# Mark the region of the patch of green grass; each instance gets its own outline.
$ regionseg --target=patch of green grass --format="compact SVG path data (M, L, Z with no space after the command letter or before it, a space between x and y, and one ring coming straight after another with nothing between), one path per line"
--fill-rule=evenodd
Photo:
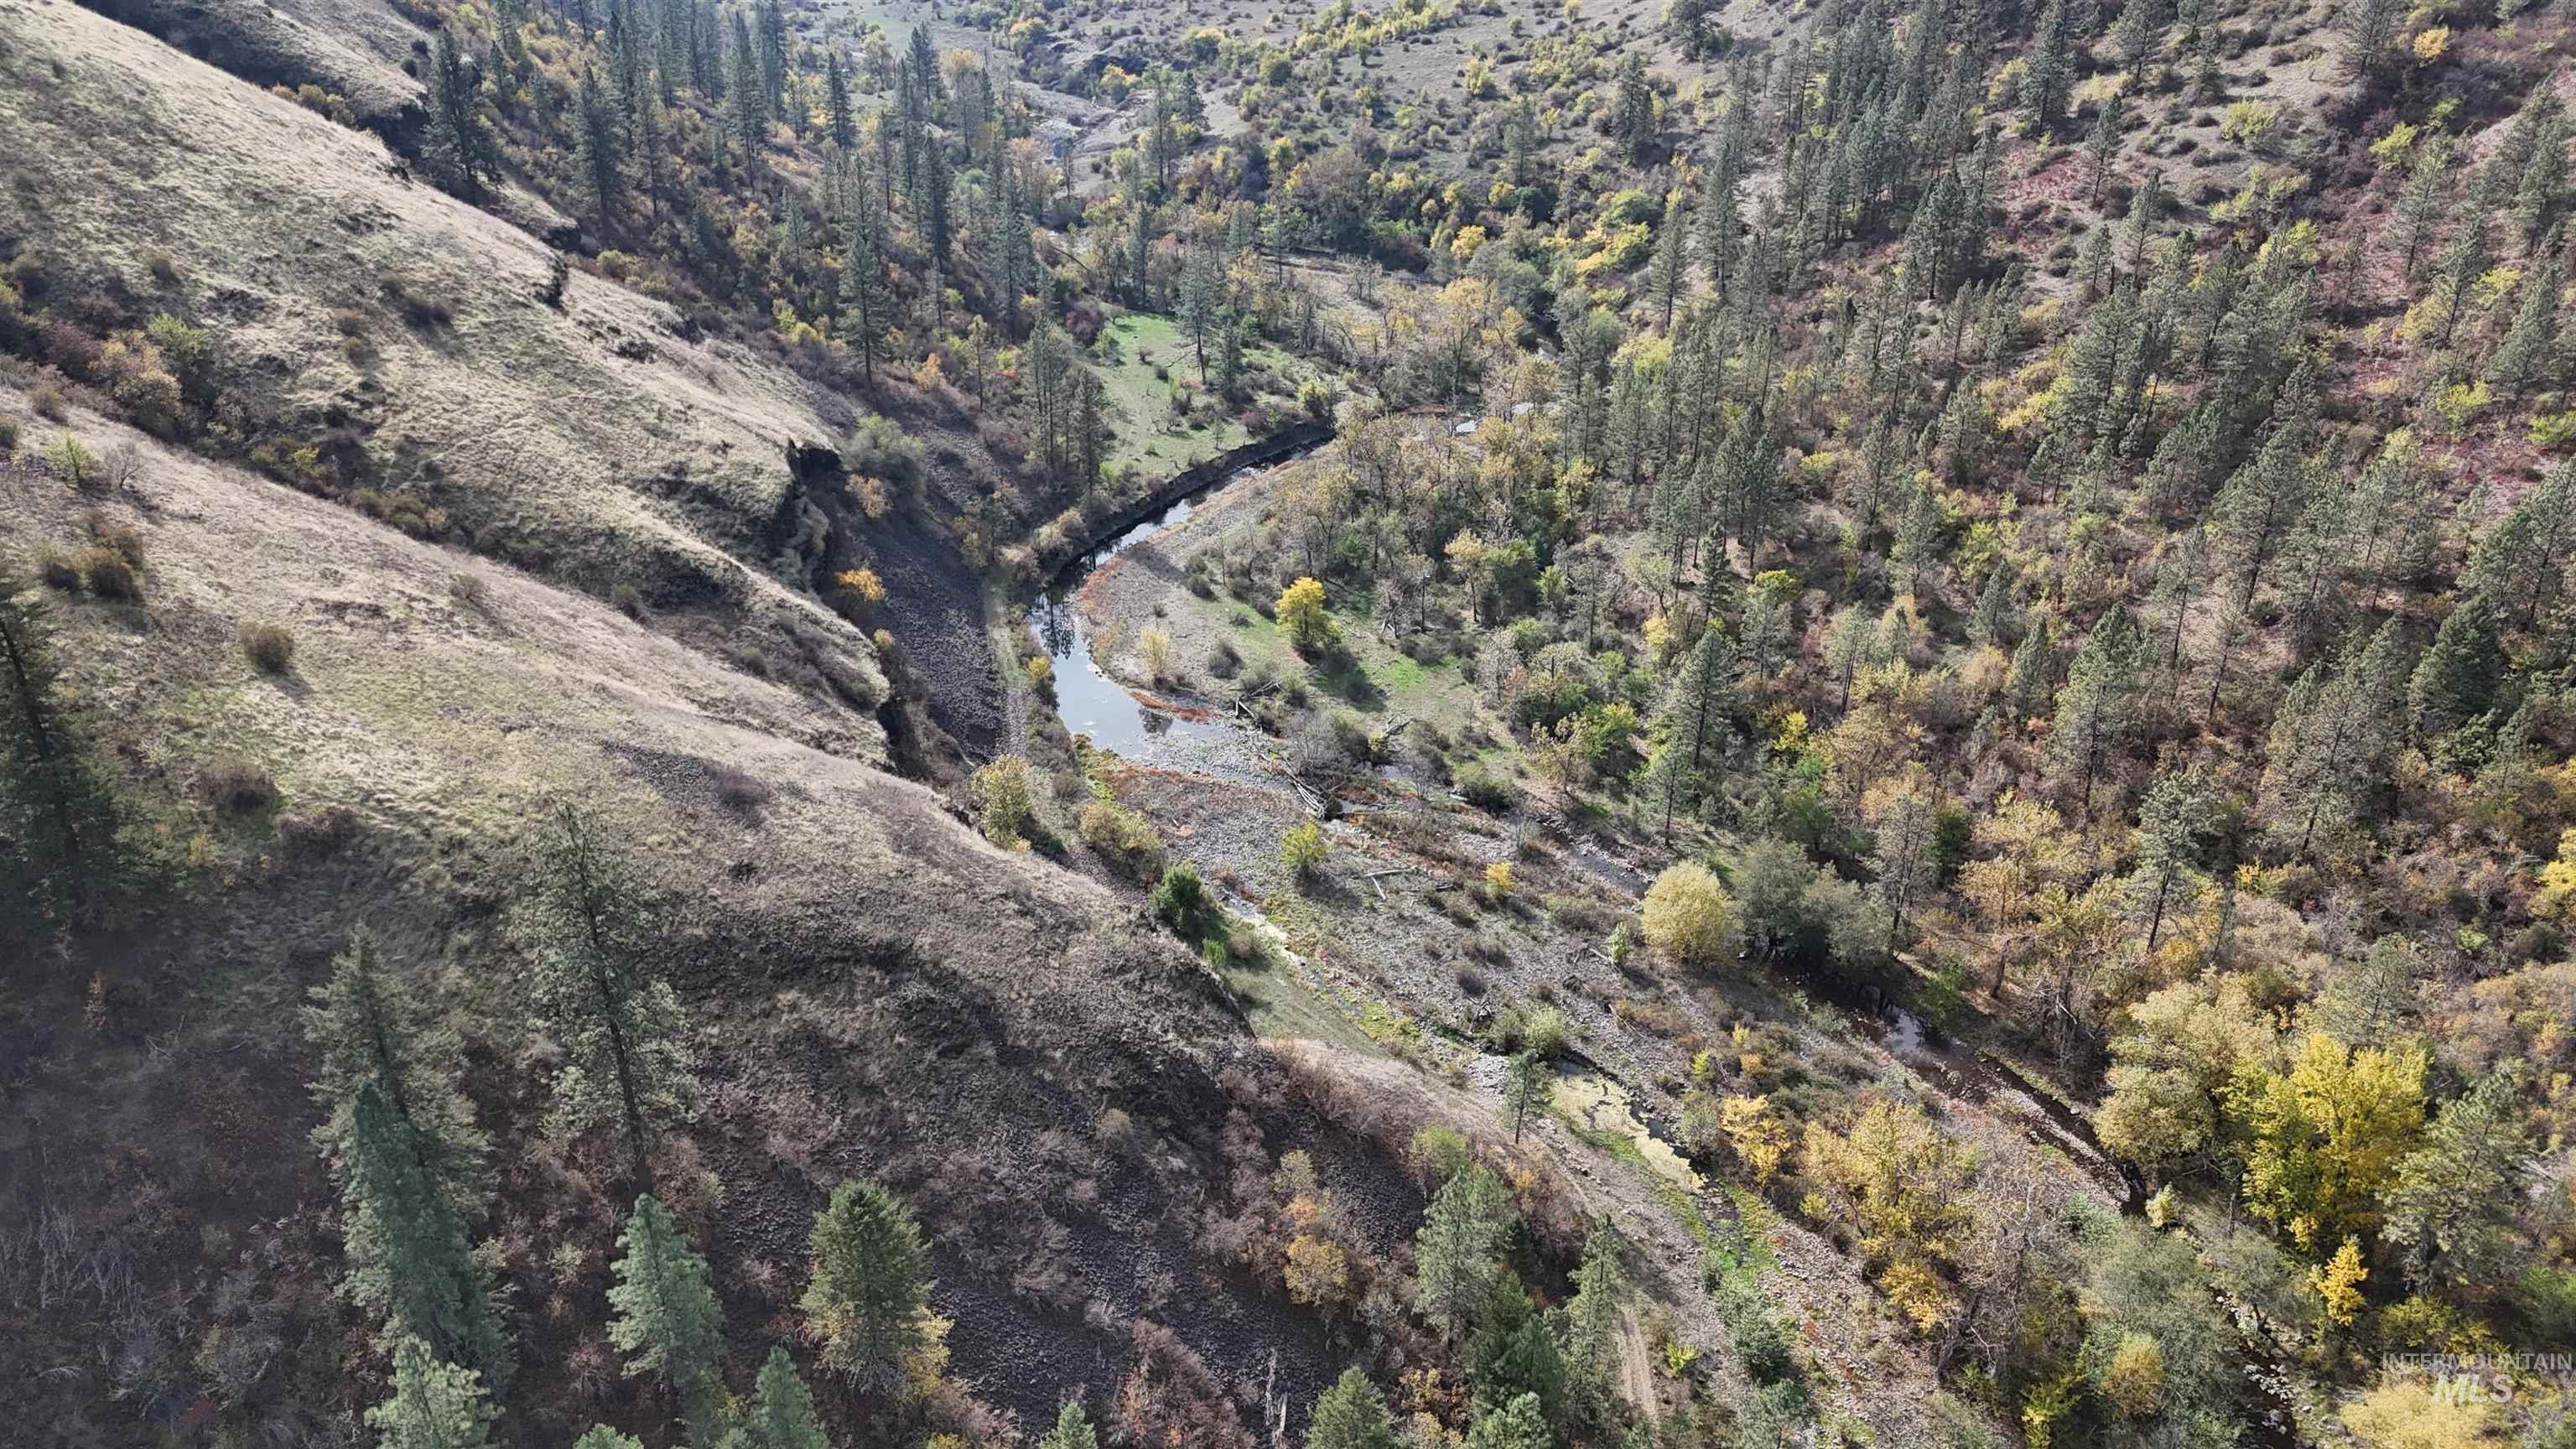
M1133 468L1156 480L1250 440L1236 417L1237 409L1220 402L1213 416L1201 411L1199 428L1179 421L1172 415L1171 396L1175 382L1200 378L1196 349L1173 319L1159 315L1131 313L1108 322L1090 359L1104 386L1115 422L1115 438L1108 464ZM1308 366L1268 346L1246 348L1246 366L1275 372L1292 391L1311 374ZM1154 376L1159 365L1168 376Z

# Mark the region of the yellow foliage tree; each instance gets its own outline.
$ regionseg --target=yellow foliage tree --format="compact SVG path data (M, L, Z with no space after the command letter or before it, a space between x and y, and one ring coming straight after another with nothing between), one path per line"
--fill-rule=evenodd
M2351 1048L2321 1031L2310 1035L2286 1075L2250 1068L2231 1087L2231 1111L2243 1125L2250 1145L2243 1191L2251 1209L2286 1230L2303 1251L2373 1230L2379 1221L2378 1197L2423 1129L2425 1056L2419 1048Z
M1723 885L1706 868L1686 860L1664 870L1648 890L1643 906L1644 932L1649 943L1689 964L1708 964L1720 959L1734 925L1734 906Z
M2320 1297L2325 1317L2336 1326L2350 1326L2355 1320L2365 1301L2360 1286L2368 1278L2368 1270L2362 1258L2358 1239L2347 1237L2332 1259L2323 1267L2309 1270L2310 1288Z
M1736 1153L1752 1172L1758 1182L1766 1182L1778 1174L1791 1144L1786 1126L1770 1111L1768 1095L1760 1096L1729 1096L1720 1105L1720 1126Z
M1337 636L1328 615L1324 586L1312 577L1300 577L1291 583L1278 599L1275 608L1276 620L1288 631L1292 643L1300 653L1312 655L1330 649Z

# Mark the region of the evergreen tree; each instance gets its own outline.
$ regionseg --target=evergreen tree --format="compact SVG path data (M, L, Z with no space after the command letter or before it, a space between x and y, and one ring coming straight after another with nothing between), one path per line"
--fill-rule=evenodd
M2136 864L2132 878L2136 893L2150 920L2146 948L2152 953L2160 940L2162 924L2175 902L2175 890L2186 886L2197 868L2203 841L2215 832L2218 826L2216 792L2205 772L2195 768L2162 772L2146 794L2131 844Z
M1665 743L1656 753L1648 771L1649 793L1661 803L1667 838L1674 813L1697 796L1701 769L1726 728L1726 711L1730 701L1727 683L1734 675L1734 651L1724 632L1713 625L1704 630L1688 664L1676 681L1659 720Z
M2509 665L2501 643L2501 622L2493 606L2485 598L2472 596L2454 607L2444 618L2430 647L2418 662L2408 682L2408 705L2418 738L2430 741L2487 714L2495 705Z
M1535 1393L1522 1393L1500 1407L1489 1407L1476 1416L1464 1440L1463 1449L1551 1449L1553 1440L1540 1399Z
M622 1256L615 1262L608 1297L613 1314L609 1329L610 1342L625 1355L628 1376L655 1375L674 1396L694 1437L704 1440L714 1420L715 1395L720 1386L717 1364L722 1345L721 1316L705 1260L691 1250L683 1233L655 1197L640 1196L620 1238Z
M686 1013L653 962L655 943L644 881L631 862L608 846L594 819L567 801L557 807L547 848L545 888L533 909L532 983L540 1017L565 1054L553 1080L554 1126L569 1137L613 1121L621 1131L635 1178L648 1193L653 1185L650 1158L654 1136L663 1127L695 1119L700 1088L688 1061Z
M830 1449L829 1442L815 1409L813 1397L784 1348L773 1346L757 1377L747 1424L749 1443L744 1449Z
M1992 568L1967 621L1967 632L1971 642L1997 647L2009 642L2016 630L2015 622L2017 611L2015 600L2016 572L2009 559L1999 559ZM1849 677L1845 675L1845 688L1847 693Z
M488 180L499 176L500 154L480 116L478 96L481 76L461 55L452 32L442 27L436 43L428 85L429 127L424 153L438 180L469 199L479 199Z
M1304 1449L1401 1449L1406 1442L1394 1425L1383 1397L1356 1367L1345 1368L1333 1386L1320 1395L1312 1412Z
M2052 128L2064 110L2074 83L2075 24L2068 0L2049 0L2037 23L2023 82L2023 94L2031 110L2035 129L2046 130Z
M2049 737L2053 768L2060 782L2077 786L2080 818L2089 821L2097 778L2125 743L2133 724L2140 658L2140 637L2125 606L2114 605L2077 653L2064 687L2058 692Z
M1619 1237L1607 1224L1595 1228L1586 1238L1579 1266L1573 1275L1574 1293L1565 1308L1566 1329L1565 1364L1572 1402L1588 1422L1605 1427L1615 1422L1616 1390L1615 1378L1621 1349L1621 1335L1631 1288L1622 1264Z
M1489 1169L1478 1163L1452 1176L1432 1199L1416 1239L1416 1298L1425 1316L1452 1342L1466 1335L1506 1272L1499 1255L1511 1221L1511 1203L1503 1182Z
M2388 1198L2385 1237L2403 1252L2407 1279L2412 1285L2442 1289L2456 1297L2471 1295L2507 1276L2516 1245L2514 1211L2529 1169L2530 1141L2518 1072L2511 1067L2489 1072L2441 1109L2419 1146L2400 1162Z
M506 1388L510 1372L507 1342L491 1304L488 1275L472 1256L463 1221L423 1159L420 1136L400 1119L382 1086L371 1080L359 1087L352 1107L348 1154L342 1170L348 1209L344 1238L352 1269L345 1291L360 1306L383 1316L386 1340L420 1339L439 1361L465 1365L493 1388Z
M430 1345L417 1337L404 1337L394 1350L393 1396L366 1412L367 1424L379 1432L378 1449L483 1449L490 1444L489 1424L496 1415L475 1370L440 1360Z
M811 1235L812 1277L800 1303L811 1333L823 1345L822 1362L866 1393L884 1397L900 1387L921 1353L933 1345L927 1307L928 1285L924 1250L913 1217L900 1201L875 1183L854 1181L840 1185L816 1220Z
M1554 1074L1536 1052L1524 1051L1512 1058L1506 1077L1503 1092L1503 1103L1512 1123L1514 1143L1519 1143L1527 1120L1532 1114L1544 1111L1552 1095Z
M363 924L353 931L348 948L333 959L329 979L312 989L301 1016L306 1042L318 1060L306 1088L329 1114L313 1135L327 1157L339 1159L348 1153L353 1102L361 1086L372 1083L381 1089L395 1115L415 1134L441 1190L463 1209L479 1205L489 1191L486 1168L489 1138L476 1122L473 1106L460 1088L463 1043L424 979L387 961L373 934Z
M576 97L576 153L579 170L589 191L595 215L603 231L615 226L620 212L623 189L620 152L621 144L617 129L589 71L585 69Z
M2312 666L2293 687L2273 725L2261 798L2266 823L2273 836L2305 859L2322 831L2360 822L2385 778L2384 762L2403 724L2402 702L2407 683L2400 636L2393 619L2366 643L2353 639L2332 664Z
M2576 463L2560 463L2478 539L2461 581L2465 591L2481 595L2528 630L2545 617L2557 602L2576 543Z
M846 152L856 145L857 129L847 80L840 64L838 54L835 50L827 57L826 80L826 102L831 138L834 144Z
M2486 369L2486 378L2514 397L2523 396L2535 382L2545 381L2556 353L2560 299L2564 279L2560 249L2552 248L2525 278L2516 317Z
M1901 593L1920 596L1927 574L1940 561L1943 523L1939 505L1928 485L1918 480L1890 550L1891 584L1899 587Z
M2097 209L2102 205L2110 176L2112 163L2117 158L2125 112L2120 93L2114 92L2099 105L2094 125L2088 136L2086 149L2089 160L2092 203ZM2151 0L2131 0L2129 10L2142 10Z
M838 333L860 351L866 385L875 387L875 366L891 326L895 301L883 251L882 214L870 203L858 209L845 221L842 238L842 263L836 301Z
M1678 301L1687 283L1688 253L1688 228L1680 193L1677 189L1668 196L1655 251L1648 290L1660 312L1660 326L1669 335Z
M1099 1449L1099 1437L1087 1415L1078 1396L1069 1393L1060 1405L1059 1412L1052 1428L1037 1441L1037 1449Z
M2346 79L2360 87L2374 88L2392 78L2399 68L2398 41L2407 10L2406 0L2345 0L2337 22L2344 39L2342 66Z
M732 16L732 47L728 85L732 110L731 124L737 144L743 149L747 168L756 175L760 168L772 114L749 27L742 11L737 9Z

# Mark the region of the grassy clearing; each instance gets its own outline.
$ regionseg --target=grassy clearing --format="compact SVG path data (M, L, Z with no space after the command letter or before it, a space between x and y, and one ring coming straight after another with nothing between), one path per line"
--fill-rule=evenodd
M1129 313L1105 324L1093 351L1092 363L1104 385L1115 422L1109 465L1137 469L1154 478L1172 473L1251 440L1232 408L1196 387L1201 371L1187 334L1169 316ZM1274 398L1291 397L1312 371L1304 364L1265 344L1245 349L1247 372L1275 379ZM1186 421L1174 414L1174 387L1185 381L1193 386L1192 414Z

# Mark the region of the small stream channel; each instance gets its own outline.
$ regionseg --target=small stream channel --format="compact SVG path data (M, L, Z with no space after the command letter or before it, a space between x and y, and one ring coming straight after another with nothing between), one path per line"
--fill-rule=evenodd
M1089 736L1093 746L1136 757L1160 740L1222 739L1239 728L1228 721L1186 719L1146 705L1093 661L1088 634L1075 595L1099 565L1144 543L1188 518L1202 498L1254 469L1246 468L1217 481L1209 490L1177 500L1149 518L1135 524L1066 567L1029 606L1028 624L1051 661L1058 714L1070 732Z

